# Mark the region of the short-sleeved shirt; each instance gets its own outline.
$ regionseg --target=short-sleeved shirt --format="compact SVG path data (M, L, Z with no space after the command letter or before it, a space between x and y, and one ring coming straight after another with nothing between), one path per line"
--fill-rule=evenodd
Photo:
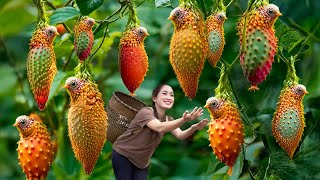
M164 134L165 133L160 133L149 128L146 124L152 120L157 118L155 117L153 109L150 107L141 108L124 133L117 138L113 145L113 149L119 153L126 157L135 165L139 168L144 169L149 165L149 161L155 150L160 143ZM172 117L166 116L163 121L172 120ZM142 129L136 133L130 133L135 132L139 129Z

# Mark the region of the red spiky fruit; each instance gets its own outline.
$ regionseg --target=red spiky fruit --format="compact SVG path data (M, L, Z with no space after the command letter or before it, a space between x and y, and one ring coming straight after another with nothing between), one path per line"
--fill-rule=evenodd
M272 121L272 132L280 146L284 149L288 156L292 159L295 151L298 146L302 136L304 129L305 125L304 118L304 107L302 102L304 95L308 93L304 85L299 84L294 86L284 88L281 92L277 106L276 111L274 114Z
M174 27L174 32L171 39L170 44L170 62L176 75L182 89L185 94L188 98L193 99L196 95L198 87L198 82L203 69L207 52L207 42L204 33L204 23L203 18L200 12L195 9L190 9L182 7L178 7L171 11L169 19L173 21Z
M18 143L18 149L17 147L18 157L19 163L22 168L24 173L25 173L28 180L41 179L45 179L47 175L51 165L53 158L53 151L50 136L45 125L27 116L23 115L18 117L15 122L14 126L16 126L20 133L20 139Z
M242 123L240 114L235 104L227 100L223 100L215 97L210 97L206 102L205 106L208 110L210 114L211 120L208 126L209 126L208 132L209 136L210 145L218 159L229 167L228 174L231 175L233 167L239 154L241 150L241 146L244 141L244 128Z
M274 59L277 49L277 44L278 40L275 36L274 24L277 19L277 17L281 15L277 6L273 4L268 4L268 5L260 7L250 12L245 14L240 20L237 27L238 33L240 37L240 63L244 74L252 86L248 90L259 90L258 85L265 80L268 74L270 73ZM245 27L245 33L243 31ZM247 23L244 25L245 21Z
M107 114L104 108L104 103L102 98L102 94L100 93L96 84L74 77L69 77L66 81L65 87L70 95L70 107L68 113L68 132L73 151L74 151L76 159L79 160L83 167L87 175L91 174L91 173L98 159L104 145L106 139L107 127Z
M27 60L27 74L30 86L33 94L38 106L39 110L44 110L47 102L50 90L51 85L53 81L54 77L57 72L56 63L56 59L54 51L52 44L54 39L56 35L58 35L57 29L53 26L47 26L42 28L37 29L33 34L30 44L30 49Z
M134 29L130 29L124 32L122 38L120 39L119 52L119 60L118 64L122 80L126 87L130 92L133 95L136 89L140 86L144 79L148 70L148 57L144 45L144 40L147 35L149 35L146 28L142 27L139 27Z
M85 17L78 21L74 28L74 41L75 51L81 63L82 62L89 56L93 45L94 40L94 36L92 30L93 24L94 26L95 21L93 18Z

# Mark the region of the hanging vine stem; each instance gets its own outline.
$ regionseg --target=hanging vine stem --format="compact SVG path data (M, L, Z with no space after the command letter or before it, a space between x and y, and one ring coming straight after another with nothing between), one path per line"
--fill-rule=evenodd
M48 5L51 9L56 10L56 7L50 2L46 0L45 2L47 6ZM68 33L71 33L71 31L69 27L64 23L62 23L62 24ZM65 7L68 5L63 6Z
M244 109L239 99L232 82L232 79L229 72L228 74L228 79L230 86L231 89L234 97L235 97L236 101L237 104L243 117L244 118L242 118L247 125L248 126L252 128L253 132L253 138L249 141L244 144L251 144L256 138L257 137L256 132L254 127L251 123L249 119L244 111ZM223 63L227 65L228 66L226 71L230 71L233 65L238 59L240 55L240 52L236 57L231 64L227 63L224 59L222 59Z
M34 4L37 6L38 12L38 21L41 25L41 21L43 23L47 23L47 17L45 15L44 3L46 3L42 0L33 0Z
M88 60L89 61L91 62L91 58L95 55L102 46L108 33L108 24L106 28L104 31L104 35L102 40L100 44L99 45L99 46L90 56Z

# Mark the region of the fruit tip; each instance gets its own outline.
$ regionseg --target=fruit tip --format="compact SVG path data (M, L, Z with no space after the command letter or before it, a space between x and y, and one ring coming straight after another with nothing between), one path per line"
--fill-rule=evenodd
M257 85L251 85L251 87L247 90L252 91L256 91L260 90Z

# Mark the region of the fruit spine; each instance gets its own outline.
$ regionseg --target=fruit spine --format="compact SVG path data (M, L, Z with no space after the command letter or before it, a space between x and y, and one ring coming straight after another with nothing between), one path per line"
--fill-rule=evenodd
M34 32L30 42L30 49L27 60L27 74L29 83L33 94L38 106L39 110L44 110L47 102L50 90L51 85L53 81L54 77L57 72L56 61L54 50L52 44L54 39L56 35L58 35L57 29L53 26L43 25L39 25L35 32Z
M183 91L188 98L193 99L196 95L198 88L198 82L203 69L207 52L208 46L204 32L204 21L200 11L189 1L183 2L178 7L172 10L168 19L172 20L174 27L174 31L170 43L170 62L179 82L180 85Z
M20 139L18 143L18 147L17 149L18 153L18 157L19 163L22 168L24 173L25 173L28 180L41 179L45 179L47 175L51 165L53 158L53 149L52 144L50 140L50 135L45 125L38 121L34 119L24 115L17 117L14 127L16 126L20 133Z
M267 4L265 3L261 5L253 5L253 10L245 12L245 13L239 21L237 28L240 39L240 63L244 74L252 86L248 90L259 90L258 86L261 82L265 80L271 69L277 49L277 44L278 40L275 36L274 24L278 16L281 16L279 9L276 5L272 4Z

